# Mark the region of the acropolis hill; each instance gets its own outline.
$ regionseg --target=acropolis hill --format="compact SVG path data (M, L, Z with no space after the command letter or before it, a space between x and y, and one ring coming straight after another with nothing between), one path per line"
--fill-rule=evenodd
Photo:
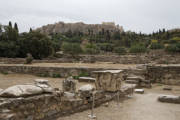
M42 33L50 34L51 33L64 33L69 31L76 32L80 32L84 34L88 34L90 32L88 31L93 31L94 34L96 34L103 30L106 31L112 32L119 31L121 32L124 31L122 26L117 25L113 22L102 22L102 24L86 24L82 22L73 23L69 23L60 22L53 24L49 24L37 29L39 31Z

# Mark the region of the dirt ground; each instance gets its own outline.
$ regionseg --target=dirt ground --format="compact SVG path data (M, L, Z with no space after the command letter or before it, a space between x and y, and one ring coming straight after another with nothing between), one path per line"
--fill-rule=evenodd
M163 85L155 84L152 89L145 89L145 94L134 94L134 96L133 97L123 101L118 105L115 101L110 102L108 107L103 106L103 105L95 109L95 115L97 116L97 120L180 120L180 104L178 104L162 103L157 101L157 97L162 94L175 95L180 95L180 86L172 86L174 90L170 91L165 91L161 89L165 86ZM4 89L8 87L13 85L29 83L33 83L34 79L40 78L41 79L45 79L49 80L49 83L54 87L62 89L62 82L63 78L44 78L31 75L21 74L7 74L9 75L0 74L0 88ZM91 112L88 110L83 112L74 114L69 116L59 118L56 120L90 120L87 115ZM85 83L77 83L78 87L84 84Z
M117 104L116 102L110 102L108 107L102 106L95 109L95 114L97 118L97 120L180 120L180 104L178 104L162 103L157 101L157 97L161 94L171 94L180 95L180 87L173 87L173 91L163 91L162 88L164 86L157 86L157 85L152 88L154 89L145 89L145 94L134 94L134 96L133 97L126 100L125 100L118 105ZM88 118L88 114L90 113L90 110L88 110L83 112L74 114L69 116L59 118L56 120L90 120L90 118Z
M3 75L5 74L0 74L0 88L3 89L7 88L11 86L16 85L29 84L34 83L34 80L37 79L44 79L49 80L49 84L54 88L60 88L58 89L62 90L62 83L65 78L54 78L44 77L40 77L32 75L24 74L11 74ZM83 83L84 82L79 83L77 80L77 88L81 87L82 85L87 84L87 83ZM90 84L92 83L88 83L89 84Z
M27 65L28 64L0 64L0 66L33 66L48 67L68 67L66 68L71 67L71 68L74 67L80 68L78 67L87 68L100 68L115 69L123 69L132 68L136 67L136 64L115 64L108 62L101 62L97 63L91 63L93 64L89 63L35 63Z

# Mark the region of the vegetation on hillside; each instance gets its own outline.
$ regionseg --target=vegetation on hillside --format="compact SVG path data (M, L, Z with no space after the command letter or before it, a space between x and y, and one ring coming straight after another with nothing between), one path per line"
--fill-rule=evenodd
M0 25L0 57L21 57L25 58L28 53L32 55L33 58L37 59L41 59L52 55L58 51L63 51L73 56L80 54L100 54L104 53L109 52L120 54L133 53L142 53L147 52L151 49L163 49L170 53L180 53L180 30L176 30L166 31L165 29L154 32L151 34L146 34L131 32L124 32L116 31L114 32L102 30L96 35L91 29L87 34L82 33L78 31L73 32L69 30L68 32L64 33L53 33L46 35L36 31L33 31L31 28L29 32L19 33L18 26L16 22L13 27L11 22L8 23L10 24L6 26Z

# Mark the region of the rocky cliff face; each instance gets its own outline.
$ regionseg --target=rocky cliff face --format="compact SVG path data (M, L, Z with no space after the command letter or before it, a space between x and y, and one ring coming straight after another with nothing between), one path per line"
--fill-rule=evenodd
M93 34L96 34L100 32L109 30L111 32L119 31L121 32L123 31L123 27L118 25L114 25L116 24L112 22L104 22L101 24L86 24L81 22L75 23L69 23L59 22L54 24L50 24L43 26L41 26L43 27L36 29L42 33L50 34L53 33L64 33L69 31L76 32L81 32L85 34L88 34L90 30L92 32L93 30Z

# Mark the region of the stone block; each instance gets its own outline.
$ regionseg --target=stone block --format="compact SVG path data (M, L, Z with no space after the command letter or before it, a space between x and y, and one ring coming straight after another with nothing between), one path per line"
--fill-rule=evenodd
M134 91L135 93L144 94L144 89L135 89Z
M78 81L81 82L95 82L97 80L95 78L89 77L79 77Z
M173 103L180 104L180 96L168 95L162 95L158 97L158 100L161 102Z
M75 80L71 77L68 78L63 81L63 91L65 91L72 92L72 93L76 91L76 84Z
M93 73L95 74L96 78L96 83L95 81L96 89L98 90L102 90L106 91L113 92L120 90L121 86L121 81L123 81L123 70L106 70L104 71L94 71Z

